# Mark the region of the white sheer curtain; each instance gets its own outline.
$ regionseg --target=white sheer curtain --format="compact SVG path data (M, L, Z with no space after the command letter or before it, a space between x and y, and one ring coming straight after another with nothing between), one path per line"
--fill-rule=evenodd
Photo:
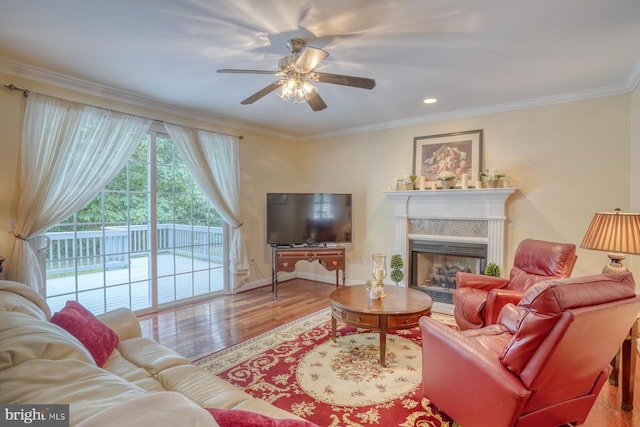
M215 207L222 217L232 228L229 255L231 279L231 290L235 291L249 276L249 267L242 229L242 224L240 212L240 191L238 146L239 142L237 137L187 128L181 126L165 123L166 129L188 168L201 190Z
M125 165L151 124L150 120L33 93L28 98L22 134L20 192L14 243L9 259L11 267L8 271L9 279L27 283L45 296L45 278L38 261L39 240L50 227L62 221L89 203Z

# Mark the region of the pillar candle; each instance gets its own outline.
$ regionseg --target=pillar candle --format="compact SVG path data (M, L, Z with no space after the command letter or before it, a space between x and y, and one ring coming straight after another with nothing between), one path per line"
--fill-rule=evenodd
M477 189L481 189L482 187L482 181L479 180L475 182L475 188Z
M425 176L420 176L419 181L419 188L420 190L424 190L425 188L425 184L426 180Z
M382 281L384 277L384 270L381 268L377 268L376 271L376 280L378 281Z
M468 175L466 174L462 174L462 183L461 185L463 189L469 188L468 187Z
M432 190L436 190L437 188L437 183L435 182L431 182L431 188Z

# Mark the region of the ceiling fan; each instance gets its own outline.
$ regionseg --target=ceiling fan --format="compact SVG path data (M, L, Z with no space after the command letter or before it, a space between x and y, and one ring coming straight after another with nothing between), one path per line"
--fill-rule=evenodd
M219 73L269 74L281 77L278 81L274 82L240 102L244 105L251 104L277 89L277 95L286 100L292 99L296 103L307 102L314 111L324 110L327 106L319 94L312 82L328 83L367 89L375 88L375 80L366 78L319 72L313 70L330 54L320 49L306 46L306 42L298 38L294 38L287 41L287 46L292 54L284 57L279 61L279 71L232 69L218 69Z

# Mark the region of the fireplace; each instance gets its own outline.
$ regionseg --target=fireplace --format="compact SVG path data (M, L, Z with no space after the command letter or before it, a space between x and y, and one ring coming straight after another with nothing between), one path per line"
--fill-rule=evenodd
M403 286L414 286L434 294L435 301L451 302L451 295L455 285L455 272L459 270L477 272L482 272L487 263L494 262L504 271L504 248L507 223L506 210L507 200L517 189L511 188L395 191L386 191L384 196L394 204L394 253L400 254L406 261L405 280L399 284Z
M485 270L487 255L487 245L482 243L453 242L421 240L410 240L410 266L411 270L409 286L423 291L429 294L435 301L452 304L452 294L456 286L455 276L458 271L479 274Z

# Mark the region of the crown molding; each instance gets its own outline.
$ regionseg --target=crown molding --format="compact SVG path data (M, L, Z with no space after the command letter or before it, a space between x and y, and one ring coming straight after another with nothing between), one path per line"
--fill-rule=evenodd
M634 65L628 77L625 82L625 85L629 92L633 92L637 86L640 81L640 57Z
M405 119L385 122L339 130L340 131L322 133L304 136L309 139L319 139L385 130L448 120L524 109L583 100L629 93L632 89L629 89L630 83L583 91L574 92L525 100L509 103L491 105L436 114ZM640 64L637 71L636 85L640 76Z
M32 66L8 60L0 57L0 72L35 81L103 98L114 101L121 102L134 106L155 110L160 112L178 116L188 119L194 119L204 121L221 127L233 129L291 141L296 139L291 135L273 131L268 129L246 125L231 118L212 114L202 110L182 107L108 86L58 73ZM158 119L153 117L149 118Z

